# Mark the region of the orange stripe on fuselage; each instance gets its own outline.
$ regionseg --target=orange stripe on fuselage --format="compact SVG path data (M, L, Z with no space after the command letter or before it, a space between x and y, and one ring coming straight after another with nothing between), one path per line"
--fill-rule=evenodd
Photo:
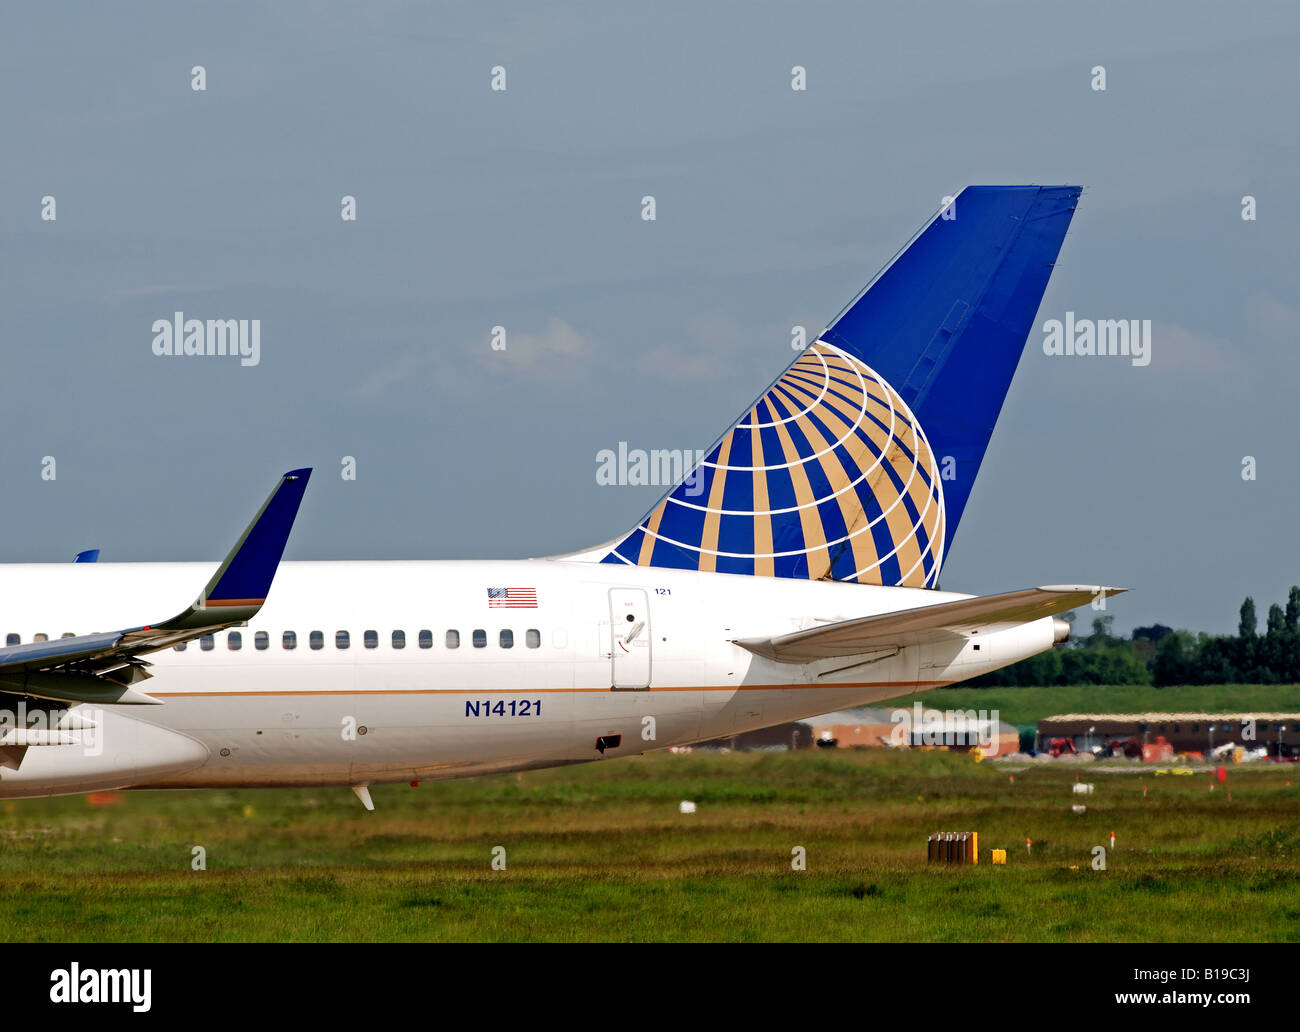
M565 688L513 689L465 688L461 689L424 689L268 691L170 692L149 692L151 696L159 698L216 697L340 696L363 695L400 695L516 694L523 695L573 693L613 693L613 688ZM904 681L900 682L822 683L702 686L678 686L652 687L640 691L659 692L710 691L798 690L889 687L910 688L938 688L954 682L947 681ZM625 689L620 693L637 691Z

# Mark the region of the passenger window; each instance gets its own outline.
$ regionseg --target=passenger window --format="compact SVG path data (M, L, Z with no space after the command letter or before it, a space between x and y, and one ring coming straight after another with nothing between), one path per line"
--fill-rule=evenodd
M400 630L393 630L391 640L393 649L404 649L406 645L406 640L404 631Z
M297 646L296 631L284 631L282 635L282 648L285 650L294 650Z
M459 630L446 630L445 641L446 648L451 649L459 648L460 644L460 639Z
M378 646L378 635L376 631L372 630L366 630L363 635L364 648L369 649L376 649Z
M269 634L265 631L256 631L254 641L255 649L260 651L268 649L269 643Z
M319 650L323 649L323 632L317 630L309 632L309 647L313 650Z
M532 649L540 648L541 639L539 629L528 629L526 632L526 647Z
M186 650L187 646L187 642L181 642L173 647L176 652L182 652Z
M6 636L6 645L9 646L17 645L21 643L20 635L13 633L8 633Z
M228 650L233 651L239 651L242 647L242 634L238 631L231 631L228 635Z
M199 640L201 650L206 651L211 651L214 647L214 636L211 634L201 636Z
M486 631L482 629L476 629L472 631L472 643L474 648L486 648Z
M350 639L349 632L345 630L338 630L335 636L335 644L337 649L344 650L350 648Z
M75 637L75 634L72 632L64 632L61 634L61 638L68 638Z
M502 629L499 635L499 644L501 648L506 649L512 648L514 644L514 639L512 630Z
M423 629L418 632L418 641L420 649L431 649L433 644L432 630Z
M48 641L48 634L37 632L33 637L33 642L44 642Z

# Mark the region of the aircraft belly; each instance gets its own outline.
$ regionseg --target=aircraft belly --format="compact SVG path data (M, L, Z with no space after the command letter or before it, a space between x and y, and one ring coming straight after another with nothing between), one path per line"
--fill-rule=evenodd
M204 768L156 783L150 787L379 783L446 778L631 755L698 738L703 693L699 689L631 692L557 690L449 691L362 692L339 695L254 696L222 699L219 707L203 697L169 699L169 718L206 744L212 757Z

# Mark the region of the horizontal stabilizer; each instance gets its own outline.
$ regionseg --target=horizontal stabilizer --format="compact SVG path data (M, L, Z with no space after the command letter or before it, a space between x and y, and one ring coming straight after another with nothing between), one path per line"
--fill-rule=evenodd
M1020 590L991 596L975 597L829 624L773 638L753 638L734 641L755 654L780 662L805 662L825 658L854 656L889 646L912 644L922 636L997 631L1058 614L1126 590L1094 585L1057 585Z

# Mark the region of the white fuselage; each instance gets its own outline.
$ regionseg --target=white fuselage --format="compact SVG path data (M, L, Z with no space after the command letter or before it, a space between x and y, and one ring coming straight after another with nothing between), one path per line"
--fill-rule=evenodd
M772 637L821 624L964 598L951 593L538 559L521 561L289 562L280 565L267 604L231 649L230 632L148 656L153 677L137 685L164 705L77 706L50 714L60 727L91 726L95 731L0 741L33 741L17 765L0 766L0 797L57 794L106 788L372 784L445 778L608 758L724 736L967 679L1052 647L1051 618L979 637L979 651L964 637L907 646L884 658L822 660L804 664L771 662L733 643L735 639ZM137 626L187 606L215 569L214 563L15 565L0 568L0 635L56 637ZM489 588L535 590L536 607L516 608L489 605ZM296 648L285 648L285 631L296 636ZM394 648L394 631L404 634L405 646ZM49 705L28 699L28 710Z

